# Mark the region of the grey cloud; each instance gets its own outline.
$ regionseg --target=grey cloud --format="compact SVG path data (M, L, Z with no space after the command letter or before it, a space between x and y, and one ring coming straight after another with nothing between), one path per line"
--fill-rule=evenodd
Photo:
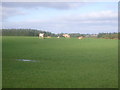
M14 8L2 7L2 16L3 20L5 20L9 17L19 15L25 15L26 13L19 9Z
M117 23L116 19L115 22L109 21L110 22L100 21L99 22L91 19L90 18L89 16L89 21L90 19L89 23L87 19L83 19L83 20L78 22L78 21L71 21L71 17L69 16L67 20L65 20L64 21L65 17L61 17L64 18L64 19L57 19L57 18L53 21L54 20L42 21L38 21L40 20L25 22L24 20L23 22L11 23L7 22L9 23L4 23L3 26L7 28L9 27L10 28L29 28L38 29L45 30L56 33L66 32L69 33L73 32L86 33L92 33L107 32L117 32L118 28L117 30ZM79 19L79 17L76 17L75 19L77 20L77 18ZM102 15L101 17L103 17Z
M52 8L61 10L65 10L78 7L83 5L83 3L68 3L62 2L64 3L50 2L52 3L48 2L3 2L2 5L2 9L3 7L2 11L3 11L2 14L3 12L2 16L4 20L8 18L9 17L17 15L23 15L26 13L24 12L21 10L20 9L22 8L27 9L34 8L32 9L37 9L42 7L47 8Z
M89 13L84 14L76 15L73 14L68 16L64 16L59 19L62 20L65 22L81 23L86 23L89 24L87 23L94 24L98 24L96 23L101 24L106 23L104 24L115 23L116 24L118 20L118 17L117 12L109 11L103 11L99 12L92 12L88 14Z
M86 14L76 15L75 14L57 17L55 18L54 16L54 19L52 18L48 20L42 20L44 21L38 20L34 20L24 21L20 23L26 23L27 25L24 26L26 27L28 25L28 26L32 28L32 27L36 28L40 28L52 31L58 30L59 31L63 30L67 31L71 30L69 31L76 31L76 32L80 30L80 31L83 30L96 30L96 32L100 31L100 29L103 30L109 30L107 31L111 30L112 32L112 29L117 29L114 27L117 27L118 20L117 19L117 13L115 13L111 11L104 11L100 12L96 12L87 14L86 12Z
M17 7L24 8L34 8L45 7L49 8L62 9L69 9L78 7L83 5L83 3L74 3L70 2L72 3L58 2L60 3L56 2L3 2L2 6L4 7L8 7L17 8Z
M107 32L109 32L115 30L117 30L117 13L115 13L111 11L104 11L100 12L96 12L76 15L74 14L63 16L57 17L53 19L40 21L41 20L37 20L25 21L16 23L16 22L11 23L7 22L3 23L3 27L10 28L32 28L46 30L56 33L65 32L72 32L89 33ZM3 3L4 12L3 13L5 18L9 16L20 15L25 14L19 9L15 9L18 8L34 8L45 7L59 9L66 9L75 8L80 6L80 4L74 3Z
M65 23L70 24L68 23L77 24L91 24L98 25L96 24L100 25L101 24L106 25L117 24L118 18L117 11L116 13L112 11L102 11L100 12L92 12L88 14L89 13L83 14L77 14L79 15L73 14L69 15L65 15L61 16L63 15L56 17L53 18L55 19L52 18L48 20L43 20L43 21L36 19L38 20L29 20L28 22L44 23L55 23L53 24L58 23L63 24L61 23L67 24Z

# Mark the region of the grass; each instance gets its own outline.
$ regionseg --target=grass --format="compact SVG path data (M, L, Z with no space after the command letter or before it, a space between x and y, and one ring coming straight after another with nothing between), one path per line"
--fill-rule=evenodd
M75 38L67 39L63 38L57 39L58 38L44 39L39 39L36 37L15 37L5 36L7 37L3 37L3 53L2 51L3 59L3 88L117 88L118 86L118 40L100 39L91 39L93 38L80 40ZM25 59L36 60L36 62L28 62L18 61L15 59Z
M0 36L0 89L2 89L2 36Z

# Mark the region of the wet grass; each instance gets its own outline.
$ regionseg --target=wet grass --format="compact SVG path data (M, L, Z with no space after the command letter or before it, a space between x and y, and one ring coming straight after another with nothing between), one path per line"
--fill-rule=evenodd
M118 86L118 51L117 45L118 47L118 41L116 40L102 39L85 39L81 40L73 38L69 39L62 38L58 39L57 38L45 39L39 39L36 37L3 37L3 53L2 51L3 57L3 88L117 88ZM20 59L35 60L40 62L29 62L19 61L15 59Z

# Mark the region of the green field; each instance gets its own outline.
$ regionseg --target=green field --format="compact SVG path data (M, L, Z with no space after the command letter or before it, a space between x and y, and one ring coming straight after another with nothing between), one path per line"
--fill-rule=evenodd
M57 39L58 38L43 39L39 39L36 37L15 37L5 36L7 37L3 37L2 49L3 49L2 53L3 71L3 77L2 75L3 80L2 82L3 88L117 88L118 86L118 40L102 39L92 39L92 38L80 40L75 38L67 39L63 38ZM30 61L21 61L16 59L25 59L33 60L36 62Z

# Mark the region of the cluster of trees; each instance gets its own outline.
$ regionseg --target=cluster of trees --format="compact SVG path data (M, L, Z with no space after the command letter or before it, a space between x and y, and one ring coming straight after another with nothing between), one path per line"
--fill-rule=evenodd
M102 38L109 39L118 39L118 36L119 34L115 32L113 33L100 33L98 34L98 38Z
M56 34L49 32L40 30L28 29L2 29L2 35L5 36L38 36L39 33L44 33L46 37L47 36L58 37L56 36L64 37L62 35L66 33L63 33ZM71 33L69 34L72 38L73 37L85 36L85 34L75 33Z
M46 36L57 37L57 36L64 37L62 35L66 33L63 33L56 34L49 32L40 30L28 29L2 29L2 35L5 36L38 36L39 33L44 33L46 38ZM120 33L115 33L117 32L113 33L106 33L92 34L86 34L74 33L70 33L68 34L72 37L80 37L81 36L89 38L90 37L98 38L113 39L118 39L118 36L120 36ZM119 38L120 40L120 37Z
M38 36L39 33L45 33L45 36L52 36L52 37L56 36L56 34L49 32L40 30L28 29L2 29L2 35L5 36Z
M81 36L85 37L86 35L86 34L74 33L72 33L68 34L72 37L80 37Z

